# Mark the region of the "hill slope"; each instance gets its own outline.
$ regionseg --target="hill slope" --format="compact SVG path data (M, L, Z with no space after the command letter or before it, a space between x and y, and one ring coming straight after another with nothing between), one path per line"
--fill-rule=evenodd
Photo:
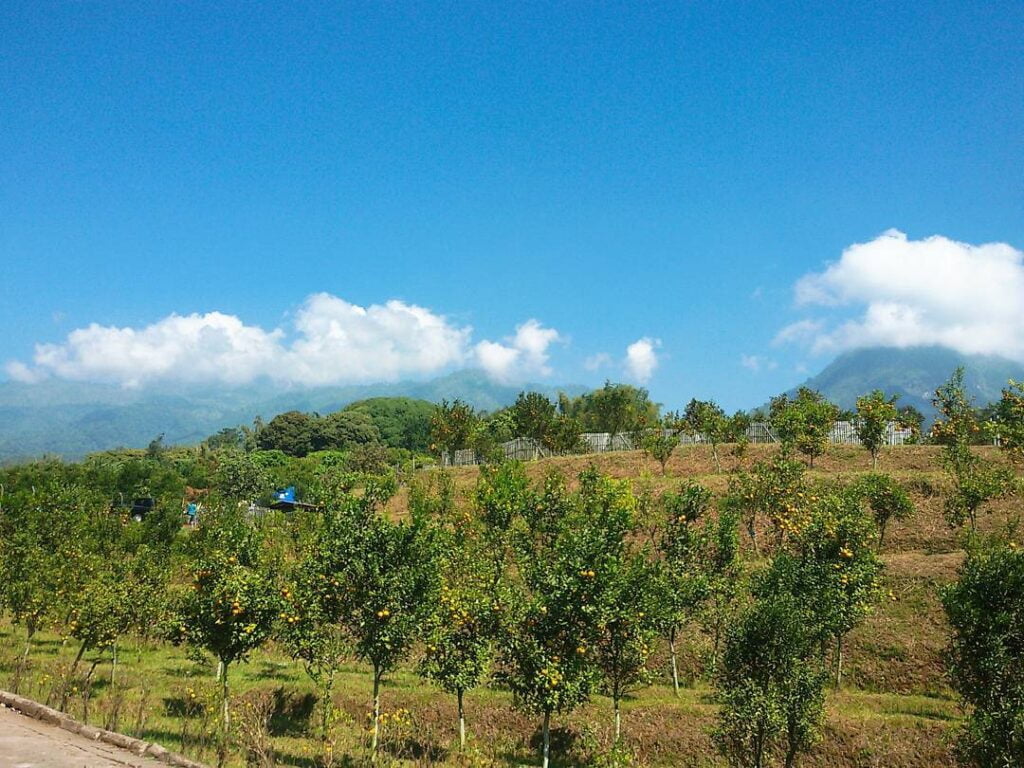
M1008 379L1024 379L1024 365L996 356L966 355L944 347L919 347L915 348L870 348L850 351L839 356L817 375L807 380L803 385L821 392L843 408L854 408L856 397L879 388L889 395L900 395L899 405L914 405L931 421L934 415L931 399L936 388L947 379L957 366L965 366L965 385L979 407L997 400Z
M284 389L264 384L233 388L211 387L150 387L134 390L113 386L51 380L33 384L0 382L0 462L52 453L74 459L91 452L118 447L143 447L155 436L163 433L168 444L194 443L227 426L249 423L258 415L267 421L276 414L290 410L332 412L356 401L374 397L408 397L432 401L460 398L477 408L489 411L512 403L523 388L534 390L553 396L560 390L574 396L587 390L582 386L557 387L534 384L512 386L495 383L479 370L464 370L431 380L352 386Z

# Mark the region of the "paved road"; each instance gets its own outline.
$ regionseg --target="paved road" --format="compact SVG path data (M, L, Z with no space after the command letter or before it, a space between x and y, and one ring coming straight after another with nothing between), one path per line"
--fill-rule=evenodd
M84 737L22 715L8 708L0 707L0 768L126 768L168 768L165 764L149 758L138 757L110 745L92 741Z

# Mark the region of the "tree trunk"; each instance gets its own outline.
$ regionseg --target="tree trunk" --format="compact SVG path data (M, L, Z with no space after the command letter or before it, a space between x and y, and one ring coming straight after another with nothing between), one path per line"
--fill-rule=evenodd
M545 711L542 730L542 739L543 743L542 750L542 768L548 768L549 764L550 742L550 711Z
M717 472L721 474L721 466L720 459L717 448L717 443L711 443L712 453Z
M112 646L112 652L110 684L113 691L116 679L117 657L117 647L115 642Z
M67 677L63 684L63 689L61 698L60 711L66 711L69 697L69 688L75 672L87 648L86 643L83 641L69 670L68 669Z
M620 741L621 729L621 720L620 701L618 695L613 698L614 716L614 740L616 744Z
M220 668L221 691L222 707L222 719L224 730L224 737L227 738L227 732L230 724L229 703L228 663L222 661Z
M884 538L887 524L888 523L884 521L880 523L879 530L879 549L883 546L884 542Z
M841 685L842 679L843 649L841 636L837 636L836 641L836 653L835 676L835 687L838 691Z
M381 674L379 669L375 664L373 676L373 712L372 716L373 722L372 731L371 754L371 760L376 761L379 738L379 730L380 700L379 689Z
M676 634L676 629L674 626L670 631L669 641L671 664L671 669L674 694L679 697L679 685L676 648L675 644Z
M877 464L878 454L877 450L871 451L872 465L872 469L873 471L877 469Z
M324 743L328 742L330 725L333 711L333 690L335 671L332 669L328 674L324 687L321 720L321 738Z
M458 719L460 751L465 751L466 740L465 721L463 699L464 691L461 687L457 691Z

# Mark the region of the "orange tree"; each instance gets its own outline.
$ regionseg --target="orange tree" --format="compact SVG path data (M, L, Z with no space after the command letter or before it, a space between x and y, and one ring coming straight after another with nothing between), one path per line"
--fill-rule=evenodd
M886 435L890 424L898 420L899 412L895 404L898 396L887 399L883 391L878 388L871 393L857 398L854 427L861 444L871 453L872 469L876 469L879 452L886 443Z
M422 638L436 605L440 587L438 538L436 528L426 516L415 512L408 521L392 522L368 505L362 505L340 519L339 533L348 542L333 554L336 576L343 587L344 596L338 608L342 623L357 655L373 667L372 754L376 754L379 739L381 679L408 654L413 643Z
M513 694L516 705L526 711L543 715L543 767L549 764L551 714L569 712L589 698L600 673L594 657L594 646L599 642L606 618L607 599L612 575L625 547L625 536L631 525L633 500L626 484L601 477L591 469L581 475L581 490L571 497L562 497L561 514L549 518L559 523L519 541L517 570L521 578L513 585L508 631L502 638L505 679Z
M660 463L662 475L666 474L668 461L680 442L679 435L674 431L676 424L674 417L669 416L657 422L654 429L643 434L641 445L644 450Z
M703 576L704 598L698 614L699 620L712 641L711 670L717 669L723 631L735 612L735 605L741 591L743 575L740 558L739 539L739 517L735 510L724 504L716 519L706 521L703 539L702 555L698 560L698 566Z
M607 586L604 596L604 617L594 647L594 656L601 675L600 688L613 702L615 741L619 741L621 730L620 704L625 695L650 681L650 675L647 664L661 625L659 611L663 604L657 570L645 552L623 552L619 557L609 560L605 575Z
M776 548L781 547L786 537L798 531L806 513L806 507L813 494L806 481L803 464L780 455L768 461L756 462L751 473L739 473L729 478L729 490L724 502L725 506L738 514L743 520L755 550L759 550L757 531L760 518L764 517L774 530Z
M13 622L26 628L26 646L15 677L20 677L27 663L35 633L49 623L56 623L67 617L69 597L77 594L88 575L88 569L83 567L90 538L87 534L88 520L103 513L101 500L85 488L57 480L44 481L42 486L19 489L5 498L0 518L0 603L10 612Z
M666 492L660 499L664 521L656 544L661 560L660 576L661 584L658 617L661 629L668 636L673 687L677 696L679 689L676 643L678 633L695 615L707 592L707 580L701 566L705 542L704 531L701 522L711 503L711 492L697 483L687 482L678 493Z
M799 753L809 748L817 738L824 712L824 671L814 652L815 637L808 625L805 600L786 591L768 590L746 610L727 635L722 662L715 679L720 708L713 736L717 746L730 765L739 768L763 768L779 746L784 750L786 768L793 766Z
M730 438L730 420L723 409L713 401L704 401L693 399L686 406L682 419L685 430L694 437L710 444L716 467L721 472L721 465L718 452L718 446Z
M339 564L337 559L354 554L349 549L349 527L344 519L347 509L339 509L338 498L318 517L286 585L281 589L281 606L277 634L292 657L302 661L307 673L319 689L320 719L320 739L326 745L334 718L333 691L337 670L348 649L347 638L340 621L342 606L347 596L347 585L338 578Z
M890 475L879 473L868 473L860 478L855 485L855 491L865 499L873 515L878 531L878 545L882 546L888 523L892 520L902 521L910 518L914 512L913 504L906 490Z
M443 458L454 460L454 454L456 450L467 448L474 433L479 419L472 407L458 399L451 402L444 400L437 407L430 420L430 432L431 450Z
M952 630L947 656L952 687L969 706L969 713L958 733L956 752L962 764L989 768L1024 764L1024 609L1024 551L1014 544L1003 541L974 541L960 572L958 581L944 590L942 600Z
M793 595L810 610L809 618L824 655L828 642L835 643L835 686L842 684L842 639L870 612L880 593L880 579L883 566L872 546L874 537L872 520L861 507L861 501L856 491L838 490L826 493L814 504L806 523L792 541L790 549L776 555L769 571L758 587L761 597L784 592Z
M1010 380L1007 387L1003 389L1001 398L995 409L995 421L991 430L998 435L1000 447L1017 463L1024 462L1024 382Z
M188 544L191 584L177 595L174 601L169 634L173 642L211 653L218 661L218 674L221 684L222 723L226 732L228 723L229 671L231 665L242 661L269 638L280 609L279 595L272 576L264 566L261 542L253 525L236 507L207 512Z
M826 399L818 392L802 386L793 399L784 394L771 400L769 420L786 452L795 449L807 457L809 466L813 467L815 458L823 454L829 442L831 431L839 413L838 407Z
M491 563L484 555L480 542L463 530L445 535L443 551L442 584L437 609L426 625L425 653L420 665L420 672L456 698L460 750L465 748L466 738L464 694L481 683L487 674L493 653L495 636L500 623L505 601L501 595L501 586L494 587Z

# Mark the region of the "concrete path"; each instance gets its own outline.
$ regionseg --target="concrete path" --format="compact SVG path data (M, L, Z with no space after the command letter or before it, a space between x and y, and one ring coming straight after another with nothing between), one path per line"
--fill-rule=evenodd
M147 757L139 757L111 745L88 739L82 736L20 714L8 708L0 707L0 768L126 768L169 768L166 764Z

